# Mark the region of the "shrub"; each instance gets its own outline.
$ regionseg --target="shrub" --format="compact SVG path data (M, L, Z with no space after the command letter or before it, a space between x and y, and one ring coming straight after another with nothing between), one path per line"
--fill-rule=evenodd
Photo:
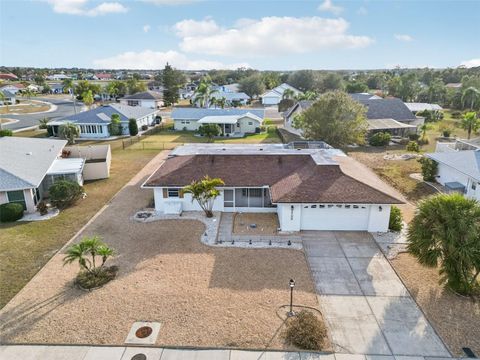
M420 137L420 135L415 133L412 133L408 135L409 140L413 141L417 141Z
M131 136L134 136L138 134L138 127L137 123L135 119L129 119L128 128L129 126L129 132Z
M396 206L392 206L391 208L389 222L389 230L394 231L401 231L402 227L403 227L402 216L401 210L397 207Z
M312 313L303 309L294 317L289 318L287 321L285 333L284 335L286 342L301 349L308 350L322 350L324 343L324 339L326 336L326 329L323 323Z
M462 116L462 112L457 110L451 112L451 117L455 119L460 119Z
M8 129L1 129L0 132L0 137L8 136L12 136L13 134L12 130Z
M59 180L54 183L49 189L49 193L50 199L52 204L60 209L67 207L73 204L80 198L84 191L83 187L78 184L77 182L68 180Z
M18 203L8 203L0 205L0 222L12 222L17 220L23 217L24 209L22 204Z
M148 130L148 125L142 125L141 130L144 131Z
M389 144L391 139L391 135L387 132L378 132L374 134L369 138L369 144L372 146L385 146Z
M409 141L406 147L406 150L412 152L418 152L420 151L419 144L417 142L413 141Z
M451 132L451 129L445 128L447 129L443 129L442 132L443 137L449 138L451 134L452 130Z
M42 201L38 203L36 208L42 216L47 214L48 212L48 208L46 202Z
M263 125L267 126L269 125L273 125L273 121L270 119L268 118L263 121Z
M426 157L423 157L418 160L420 162L422 170L422 176L424 181L428 181L432 182L435 181L435 178L437 174L438 166L437 162L431 159Z

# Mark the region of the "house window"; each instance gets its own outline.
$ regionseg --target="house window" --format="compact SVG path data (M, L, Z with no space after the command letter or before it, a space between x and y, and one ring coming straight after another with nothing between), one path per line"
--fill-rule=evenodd
M311 208L317 208L317 205L311 205Z
M137 100L128 100L127 103L127 105L132 106L137 106L139 105L139 101Z
M472 182L471 187L472 190L476 190L477 184L478 183Z
M321 204L320 206L319 204L319 208L325 208L325 205Z
M167 192L169 198L172 197L179 197L179 189L173 188L169 188Z
M25 211L26 209L26 203L23 190L19 190L17 191L8 191L7 194L8 201L11 203L21 203L23 207Z
M358 209L360 207L357 205L353 205L354 210L355 209Z
M249 121L248 124L248 125L252 126L250 125L253 125L253 122Z

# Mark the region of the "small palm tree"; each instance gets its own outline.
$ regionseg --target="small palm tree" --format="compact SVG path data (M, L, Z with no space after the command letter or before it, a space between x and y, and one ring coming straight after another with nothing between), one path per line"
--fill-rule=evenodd
M225 98L227 97L223 97L216 99L216 106L218 106L222 109L224 109L226 104L227 99Z
M49 121L50 121L50 119L46 117L45 117L39 120L39 129L46 129Z
M476 104L480 99L480 91L474 87L470 86L472 87L468 87L463 93L461 99L463 108L464 108L468 105L471 110L473 110Z
M417 258L421 264L430 267L440 267L441 282L455 291L465 294L470 294L479 289L478 277L480 273L480 205L478 201L466 198L461 193L436 195L423 200L419 205L415 215L409 226L407 239L409 252Z
M427 132L430 128L430 126L426 123L424 123L424 124L420 126L421 135L421 139L424 143L426 141L427 137Z
M477 116L476 112L469 112L464 115L464 117L461 122L461 127L465 130L467 131L467 136L469 140L472 132L475 132L479 130L480 126L480 119L477 118Z
M185 193L190 193L192 196L192 203L195 199L204 211L207 217L213 217L213 207L214 201L220 193L217 187L225 185L222 179L216 178L210 178L207 174L202 180L194 181L189 185L184 187L182 190Z
M73 245L69 247L63 260L64 265L75 262L79 263L81 269L86 271L93 276L97 276L107 260L114 254L114 250L106 245L99 236L85 237L80 243ZM101 256L101 265L98 267L96 263L96 258Z
M68 140L68 144L70 144L70 145L75 143L75 139L79 137L80 133L80 130L78 126L71 122L67 122L60 126L59 130L59 134L61 138L66 139Z
M36 95L31 89L27 88L26 89L22 91L22 93L26 98L30 100L30 99Z
M283 100L288 99L294 99L295 93L292 89L288 89L284 90L282 97Z

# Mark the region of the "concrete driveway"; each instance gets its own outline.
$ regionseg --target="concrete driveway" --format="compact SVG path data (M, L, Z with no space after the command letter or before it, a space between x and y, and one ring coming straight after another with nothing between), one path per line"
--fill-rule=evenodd
M329 327L335 351L339 353L363 354L370 355L421 356L451 357L444 345L422 313L382 253L374 240L367 232L306 232L302 237L305 250L314 280L323 314Z

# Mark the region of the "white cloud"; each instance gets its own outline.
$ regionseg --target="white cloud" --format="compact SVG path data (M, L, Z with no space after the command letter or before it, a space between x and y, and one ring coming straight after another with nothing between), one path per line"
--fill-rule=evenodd
M409 36L411 35L403 34L396 34L394 35L395 39L396 39L403 42L409 42L413 41L413 37Z
M334 5L332 1L333 0L324 0L324 2L318 6L318 10L321 11L330 12L336 15L339 15L343 10L343 8L339 6Z
M127 52L108 58L94 60L93 63L96 68L123 69L160 69L164 67L167 62L177 68L185 70L199 70L222 69L236 69L240 67L250 67L247 63L225 64L217 61L203 60L191 60L184 54L172 50L164 52L148 50L138 52Z
M461 66L465 66L466 68L479 67L480 67L480 58L476 58L471 60L463 61L461 62Z
M309 53L324 49L341 48L359 48L367 46L373 43L373 39L367 36L359 36L347 34L349 23L343 19L329 19L317 17L265 17L260 19L240 19L232 28L223 28L217 25L214 20L208 19L200 21L190 20L184 20L178 23L174 27L181 38L180 48L185 52L191 52L215 55L254 57L287 54Z
M151 27L151 26L147 24L143 26L143 30L146 34L147 33L150 31Z
M91 16L91 17L109 14L110 13L124 13L128 11L128 10L125 6L118 2L104 2L96 6L91 8L87 8L88 0L48 0L48 3L52 5L54 12L63 14L76 15Z
M368 13L368 11L366 7L361 6L357 11L357 14L362 15L367 15Z
M197 1L199 0L140 0L140 1L153 4L158 6L169 5L182 5L192 3Z

